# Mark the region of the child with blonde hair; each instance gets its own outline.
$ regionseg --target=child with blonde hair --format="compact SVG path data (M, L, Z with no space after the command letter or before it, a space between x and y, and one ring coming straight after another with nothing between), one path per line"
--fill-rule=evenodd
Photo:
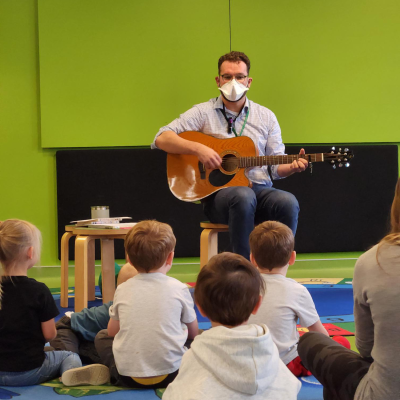
M2 269L2 274L0 278L0 386L25 386L38 384L60 376L63 383L68 386L90 384L98 385L107 382L109 378L108 369L102 365L93 365L89 367L83 367L79 356L75 353L64 351L44 351L44 344L56 336L56 331L54 318L60 313L48 288L43 284L27 276L27 271L39 261L41 246L41 235L39 230L29 222L15 219L11 219L0 223L0 262Z
M294 237L290 228L278 221L266 221L256 227L250 235L251 261L259 270L266 284L266 292L261 306L257 314L250 317L249 323L265 324L269 327L273 339L278 348L280 357L294 375L298 376L311 375L307 369L303 366L297 352L297 344L299 340L299 334L297 330L297 322L299 318L302 327L307 327L309 331L316 331L328 336L327 332L321 322L310 294L304 286L291 279L286 277L289 266L294 264L297 255L294 249Z
M95 338L95 346L102 362L110 369L111 383L134 388L164 388L177 377L182 357L186 350L185 343L188 339L192 339L198 334L198 326L192 298L187 286L179 281L166 275L172 265L176 240L170 226L156 221L142 221L135 225L128 233L125 240L125 248L128 261L134 266L139 273L117 287L114 297L114 301L109 311L110 317L107 330L100 331Z

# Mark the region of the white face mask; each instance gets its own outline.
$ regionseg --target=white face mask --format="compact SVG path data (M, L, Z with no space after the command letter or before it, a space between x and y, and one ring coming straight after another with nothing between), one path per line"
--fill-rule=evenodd
M233 79L232 80L226 83L221 87L218 88L224 96L228 101L235 102L241 99L249 88Z

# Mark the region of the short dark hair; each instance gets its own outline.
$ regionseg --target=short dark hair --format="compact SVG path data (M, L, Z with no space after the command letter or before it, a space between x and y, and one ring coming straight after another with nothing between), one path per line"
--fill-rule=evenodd
M265 283L258 270L246 259L241 255L225 252L212 257L206 265L201 270L198 276L194 292L195 300L210 320L226 326L237 326L248 320L259 299L259 296L264 294L265 290Z
M224 55L219 58L218 65L218 74L220 74L220 70L222 63L226 61L231 62L239 62L241 61L245 63L247 67L247 73L249 73L250 69L250 62L249 58L242 52L232 51L231 52Z
M167 224L152 220L146 220L138 223L129 231L125 239L125 249L130 261L139 272L148 272L162 267L166 260L170 252L174 250L176 244L176 240L171 227Z
M282 223L275 221L265 221L254 229L250 235L250 248L254 258L259 268L262 269L272 270L273 268L286 266L294 249L294 237L290 228Z

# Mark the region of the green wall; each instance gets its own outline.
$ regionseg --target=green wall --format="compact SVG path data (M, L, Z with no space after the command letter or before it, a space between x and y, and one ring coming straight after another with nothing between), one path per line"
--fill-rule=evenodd
M47 150L41 148L41 137L38 33L37 20L37 2L33 0L0 0L0 174L1 178L0 207L0 219L15 218L27 219L37 225L42 231L44 244L42 255L42 265L59 265L57 258L57 239L55 149ZM221 54L228 49L227 32L218 32L217 27L212 27L216 41L221 44ZM254 72L260 82L267 78L257 60L257 53L265 50L252 49L254 66ZM169 108L171 116L175 111L174 101L164 98L158 100L157 107ZM365 142L382 141L380 132L365 131ZM283 109L283 98L274 99L271 95L268 104L274 111L277 107ZM144 107L142 110L144 118L157 119L157 113L152 109ZM186 62L195 75L205 79L198 63L191 64ZM388 29L382 20L378 18L374 27L377 32ZM276 69L273 80L268 80L268 85L274 86L279 79L289 79L281 76ZM247 17L244 9L242 19L238 20L236 14L236 24L248 24ZM206 61L210 68L215 68L215 54ZM372 99L381 94L376 92L373 85L368 98ZM382 65L381 74L387 73L387 65L377 59L377 64ZM288 122L277 113L282 127L286 130ZM238 48L240 42L238 37L233 36L233 47ZM299 74L298 79L305 89L309 83L301 81L303 75ZM300 108L302 103L298 93L293 93ZM352 131L348 131L348 141L352 142ZM187 91L192 91L190 84L186 84ZM357 0L356 4L365 4L362 0ZM255 101L258 95L254 87L254 95ZM286 96L290 96L290 91L286 88ZM185 61L185 54L178 61ZM284 19L284 7L280 11ZM351 71L357 67L348 66ZM335 117L340 120L340 112ZM216 93L211 91L209 97ZM294 26L296 33L299 27ZM274 42L279 40L278 34ZM313 116L308 114L310 121ZM212 91L213 85L209 84ZM161 125L164 121L156 124Z
M54 151L42 150L40 142L39 74L38 65L37 6L35 0L0 0L0 174L1 178L0 207L0 220L11 218L27 219L36 225L42 232L43 240L42 265L57 265L56 212L56 184Z
M229 49L228 0L164 0L133 1L129 0L39 0L39 35L42 125L42 147L129 146L149 145L159 128L193 105L220 94L213 79L217 73L216 62L218 57ZM251 75L254 79L249 95L254 101L267 106L275 112L282 127L284 142L289 143L304 143L395 142L399 140L400 122L399 106L400 78L398 71L400 60L399 20L400 4L398 0L337 0L333 2L281 0L249 0L244 3L237 0L231 0L232 30L232 48L244 51L252 61Z
M214 0L190 1L186 0L149 0L143 1L121 0L112 1L108 0L39 0L39 33L42 127L42 147L149 146L157 130L192 105L218 95L214 77L216 73L216 62L221 53L229 51L229 21L226 14L228 1ZM218 35L220 29L224 34Z

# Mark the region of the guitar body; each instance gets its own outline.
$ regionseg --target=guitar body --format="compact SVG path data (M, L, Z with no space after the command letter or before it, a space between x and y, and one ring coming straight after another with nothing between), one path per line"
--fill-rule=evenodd
M168 183L171 191L178 199L189 202L200 200L223 188L234 186L250 186L250 182L245 175L245 168L239 168L232 160L239 157L253 157L259 155L252 140L248 137L237 137L226 139L218 139L200 132L188 131L180 134L181 138L203 144L213 149L220 155L223 160L222 166L218 169L211 170L204 169L204 165L200 163L197 157L193 155L186 155L172 154L168 153L167 158L167 171Z

